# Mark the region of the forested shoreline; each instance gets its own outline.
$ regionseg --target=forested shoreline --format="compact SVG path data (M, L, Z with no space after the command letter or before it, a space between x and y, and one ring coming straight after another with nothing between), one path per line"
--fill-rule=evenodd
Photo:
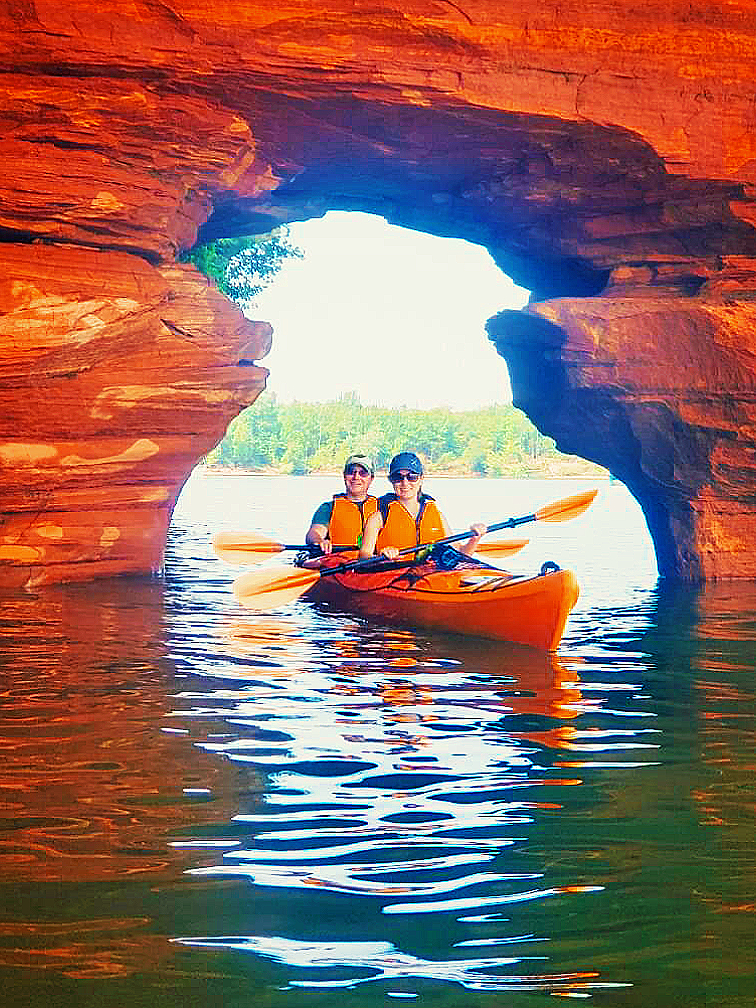
M405 448L417 452L435 474L505 477L592 475L604 472L598 466L577 457L566 456L557 451L552 440L537 431L522 412L508 403L477 410L456 412L444 407L427 410L405 408L393 409L361 404L355 392L326 403L279 403L273 393L265 392L232 422L223 441L204 459L205 466L238 468L255 472L299 475L338 471L348 455L357 451L373 455L378 471L386 468L391 457Z
M540 434L523 413L510 404L497 404L483 409L457 412L443 406L427 410L363 405L354 391L332 401L317 403L279 403L274 393L266 391L231 423L222 442L203 460L204 466L264 474L299 475L340 472L345 457L357 451L372 455L379 471L385 470L392 455L407 448L420 455L435 475L508 477L606 475L605 471L585 460L559 453L551 439ZM218 285L219 289L242 305L247 304L268 285L288 258L301 258L303 253L290 242L288 228L279 228L267 235L222 239L194 249L185 256Z

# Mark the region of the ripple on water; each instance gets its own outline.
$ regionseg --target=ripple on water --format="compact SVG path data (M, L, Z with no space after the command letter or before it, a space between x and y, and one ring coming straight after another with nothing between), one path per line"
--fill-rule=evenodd
M590 958L560 954L560 966L575 961L582 968L555 969L550 930L510 930L510 921L490 909L504 907L534 921L532 906L594 900L606 887L600 866L592 878L568 856L561 868L528 849L558 828L559 815L584 793L584 780L563 774L566 765L597 771L610 752L614 771L636 772L647 763L637 759L638 750L657 750L638 684L612 676L583 683L584 664L497 644L424 638L409 631L377 630L352 619L335 619L305 605L277 620L238 617L215 631L234 656L269 665L264 679L234 664L200 662L176 698L171 718L185 724L222 723L226 730L195 744L233 764L260 773L265 784L232 819L234 841L218 851L220 858L186 870L191 878L241 879L260 894L277 892L276 915L287 923L285 933L176 938L182 944L231 952L250 952L286 967L290 986L348 988L372 982L384 986L398 980L452 983L477 992L536 991L574 995L623 985L622 978L583 968ZM508 955L464 960L455 949L507 946ZM318 936L318 918L334 922L328 942ZM405 947L381 935L391 935L399 919ZM606 702L609 697L631 700L625 709ZM418 954L432 934L431 956ZM414 996L418 991L392 991L395 996ZM549 915L534 915L543 926Z
M178 545L168 583L140 580L14 594L0 616L4 671L3 787L11 808L0 833L4 864L3 968L12 981L7 1003L47 1005L54 980L57 999L73 1004L87 997L107 1008L129 1003L286 1005L339 997L351 1008L422 998L439 1005L543 1003L543 996L600 997L602 1004L751 1005L754 975L749 959L756 891L753 821L756 590L733 586L674 592L632 581L633 549L617 546L615 513L611 513L611 556L592 568L598 529L572 546L585 588L557 662L505 645L394 629L302 603L263 618L243 615L229 593L233 573L211 559L204 516Z

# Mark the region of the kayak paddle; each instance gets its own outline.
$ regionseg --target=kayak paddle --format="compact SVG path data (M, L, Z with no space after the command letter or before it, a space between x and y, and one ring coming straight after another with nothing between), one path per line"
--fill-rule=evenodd
M252 536L230 532L221 532L213 535L211 542L215 555L220 559L232 564L256 563L275 553L286 551L306 552L310 548L305 544L285 544L259 536ZM483 543L479 546L479 552L502 557L513 554L523 548L530 541L526 539L518 540L502 540Z
M234 582L233 591L236 598L245 608L262 611L285 605L301 596L323 576L376 566L384 562L384 558L373 556L324 570L300 570L274 575L268 570L251 571L241 576ZM486 528L486 533L514 527L533 521L565 521L579 516L588 508L595 498L598 490L592 490L546 505L534 513L491 525ZM421 544L399 551L399 556L416 553L425 549L470 538L470 530L445 537L434 543Z
M514 554L527 545L531 541L528 539L520 539L516 540L496 540L489 542L481 542L476 549L476 553L499 557L503 557Z
M266 556L280 552L291 550L298 551L308 551L309 547L305 544L284 544L259 536L248 536L240 533L220 532L212 536L211 542L214 552L218 558L233 564L249 562L257 562Z

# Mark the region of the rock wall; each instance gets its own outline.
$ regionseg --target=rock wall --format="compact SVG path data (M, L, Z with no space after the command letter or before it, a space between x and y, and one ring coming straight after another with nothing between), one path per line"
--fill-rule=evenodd
M417 0L397 8L344 0L265 7L239 0L211 9L192 0L143 3L32 0L0 9L0 54L5 97L0 114L0 255L4 317L0 323L0 494L0 582L20 584L160 568L164 531L175 497L192 465L220 437L229 419L263 388L266 371L254 365L269 347L270 327L248 321L175 256L199 239L261 231L334 208L378 212L395 223L485 244L503 269L534 292L530 308L493 319L489 333L510 365L517 403L566 450L600 461L628 484L646 511L663 575L685 579L756 576L754 465L756 137L753 97L756 21L748 0L696 8L677 0L632 7L611 0L603 5Z
M488 332L510 365L516 403L554 437L561 449L602 463L628 486L643 507L656 548L659 571L680 581L753 576L754 490L756 483L756 390L753 352L742 338L756 327L756 305L706 305L702 296L684 301L675 295L645 293L637 298L628 293L597 299L558 299L529 308L524 314L504 312L488 322ZM597 318L595 300L599 300L601 315Z
M194 465L222 437L228 421L265 386L265 369L236 362L262 357L270 346L271 326L249 322L191 266L153 266L137 255L72 247L6 244L0 247L0 261L6 278L0 283L2 366L0 384L0 485L3 502L0 548L3 584L22 585L159 569L168 522L177 494Z

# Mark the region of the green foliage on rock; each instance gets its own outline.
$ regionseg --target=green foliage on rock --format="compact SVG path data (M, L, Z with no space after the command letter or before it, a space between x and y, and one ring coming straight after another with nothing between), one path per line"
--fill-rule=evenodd
M475 411L453 412L445 407L428 410L363 406L354 392L327 403L278 403L273 393L265 392L232 422L223 441L206 457L206 463L280 473L301 474L322 471L339 471L345 458L355 450L372 454L379 469L385 469L394 453L408 448L421 454L432 472L468 475L516 477L547 474L564 475L596 472L598 468L580 459L565 456L557 451L553 441L538 432L523 413L509 403Z
M220 291L235 301L249 303L268 285L287 259L304 257L302 251L290 242L288 228L282 227L267 234L219 239L203 245L196 246L183 257L183 261L191 262L206 276L215 282Z

